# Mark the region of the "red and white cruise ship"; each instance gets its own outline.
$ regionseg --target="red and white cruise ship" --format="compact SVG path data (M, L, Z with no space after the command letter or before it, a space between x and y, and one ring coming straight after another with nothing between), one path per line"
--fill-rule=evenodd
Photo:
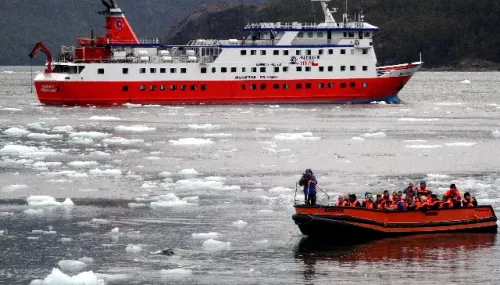
M108 3L103 0L106 10L99 13L106 17L105 36L94 38L78 38L78 47L64 47L57 61L53 63L50 52L42 43L38 43L29 57L33 57L39 49L46 53L48 58L47 69L42 73L37 75L34 81L40 102L51 105L109 105L129 103L140 104L217 104L240 103L362 103L376 101L399 102L398 93L421 66L423 62L417 62L391 66L378 67L373 44L373 35L380 29L365 22L362 15L357 15L351 20L345 12L342 22L336 22L332 14L337 12L326 7L329 0L310 0L320 2L325 16L325 21L319 24L303 23L269 23L265 22L250 24L244 28L248 33L247 38L222 40L206 39L193 40L185 45L163 45L157 40L140 40L135 33L115 0Z

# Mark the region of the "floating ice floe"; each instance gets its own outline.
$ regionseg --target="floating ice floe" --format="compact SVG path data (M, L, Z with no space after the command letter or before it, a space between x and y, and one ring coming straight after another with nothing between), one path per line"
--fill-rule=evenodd
M5 111L10 111L15 112L22 111L22 109L16 108L10 108L9 107L1 109Z
M230 242L223 242L212 239L207 239L209 240L204 241L202 245L203 250L207 252L215 252L219 251L226 250L230 249Z
M234 136L232 134L220 133L214 133L212 134L203 134L204 137L208 137L221 138L226 138Z
M110 221L106 219L102 219L94 218L91 220L91 223L99 224L103 225L101 224L109 224L110 222Z
M139 108L143 106L142 104L124 103L126 104L121 105L127 108Z
M500 131L498 130L494 130L496 131L492 131L492 136L495 138L500 138Z
M318 137L314 137L312 133L310 132L304 132L302 133L280 133L274 136L275 141L276 140L285 141L298 141L305 140L309 141L314 140L319 140L322 138Z
M259 210L257 213L261 215L270 215L274 214L274 211L272 210Z
M50 128L47 123L41 122L37 122L35 123L31 123L27 125L28 129L39 131L50 131Z
M56 133L73 133L74 131L73 127L68 125L64 126L56 126L51 129L51 132Z
M89 174L93 176L108 177L117 177L122 175L122 171L118 169L108 169L102 170L98 168L96 168L89 171Z
M81 273L75 276L71 276L64 274L60 269L54 268L50 274L46 278L42 280L41 279L33 280L29 285L104 285L104 280L100 279L91 271Z
M78 132L70 133L69 136L71 138L79 137L80 138L100 139L111 137L112 135L108 133L105 133L92 131L90 132Z
M158 174L160 175L158 176L166 178L167 177L171 177L172 175L172 173L170 172L162 172Z
M447 143L443 144L446 146L455 147L467 147L472 146L477 144L474 142L455 142L453 143Z
M74 178L83 178L88 177L88 174L86 173L82 173L70 170L64 170L62 171L48 172L44 173L44 175L53 176L64 176Z
M399 121L414 122L426 122L435 121L439 121L439 119L437 118L401 118L397 120Z
M92 138L78 137L73 137L68 140L68 143L74 145L92 145L94 144L94 140Z
M24 212L26 215L35 216L43 215L44 213L45 212L41 209L26 209Z
M15 71L2 71L2 73L7 74L15 74Z
M140 253L143 249L140 245L128 244L125 250L128 253L135 254Z
M83 257L78 260L80 261L87 264L88 265L93 263L94 261L94 259L89 257Z
M472 82L469 80L464 80L459 83L465 84L469 84Z
M116 227L111 230L111 234L119 234L119 229L120 228Z
M191 190L211 190L232 191L241 190L241 187L237 185L226 185L221 181L216 181L208 179L181 179L183 180L178 180L175 184L176 187L180 189Z
M361 142L365 141L365 139L361 137L354 137L349 140L351 141L356 141Z
M35 168L41 168L45 169L51 167L58 167L62 166L63 163L61 162L49 162L39 161L34 163L31 165Z
M163 269L161 270L161 274L163 278L172 279L182 279L190 277L192 274L192 270L188 269L178 268L174 269L167 269L169 270Z
M24 158L28 157L29 158L36 158L41 159L47 156L57 155L57 153L53 148L39 147L41 148L20 145L11 144L13 145L7 145L0 149L0 155L11 155L18 156Z
M189 124L188 127L189 129L200 130L211 130L220 128L220 126L219 125L207 124Z
M156 128L154 127L150 127L139 125L130 126L126 126L120 125L115 128L115 131L120 132L152 132L156 131Z
M57 264L62 271L66 272L70 272L75 273L83 271L87 266L87 264L83 262L75 260L62 260L57 263Z
M440 148L443 146L441 145L407 145L404 147L408 148L417 149L431 149Z
M103 141L102 142L109 145L132 145L143 144L145 140L141 139L127 139L119 137L113 137L111 138L103 139Z
M157 201L153 202L150 203L150 207L153 208L165 208L181 206L196 205L190 203L185 199L181 199L174 194L172 193L168 193L170 194L162 195L156 198Z
M74 204L71 199L67 198L64 202L58 202L54 197L48 196L31 196L26 199L28 203L29 206L38 207L62 206L74 206Z
M31 234L35 234L50 235L55 235L58 233L55 231L51 230L47 231L43 230L33 230L32 229Z
M71 238L62 238L61 237L60 242L65 243L71 242L74 240Z
M24 137L31 133L30 132L24 129L23 129L16 127L12 127L8 129L3 131L4 134L8 136L15 137Z
M140 203L128 203L128 207L131 208L143 208L148 207L148 204Z
M94 167L100 164L96 161L72 161L74 162L69 162L68 165L69 166L76 168L81 168Z
M169 143L172 145L178 146L193 145L197 146L210 145L214 143L211 139L191 138L182 138L178 140L169 140Z
M37 133L31 133L27 135L27 138L31 140L53 140L57 139L59 140L63 138L64 137L60 134L55 134Z
M181 176L190 177L200 175L198 174L200 173L193 168L189 168L191 169L186 169L180 170L177 174Z
M4 186L3 188L3 192L13 192L21 190L27 189L27 186L23 184L15 184L13 185Z
M378 132L374 133L366 133L362 135L362 137L369 138L385 138L387 135L383 132Z
M121 119L117 117L109 116L93 116L89 118L89 120L104 121L121 121Z
M193 239L199 239L203 240L214 239L218 238L222 236L220 233L216 232L209 232L207 233L193 233L192 236Z

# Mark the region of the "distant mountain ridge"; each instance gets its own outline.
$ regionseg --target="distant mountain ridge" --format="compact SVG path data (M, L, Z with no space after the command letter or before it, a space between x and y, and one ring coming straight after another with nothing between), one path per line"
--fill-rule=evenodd
M500 34L496 31L500 23L500 1L492 0L416 0L412 1L390 0L349 0L349 12L363 10L367 22L377 26L381 29L376 35L375 46L379 64L393 64L417 61L421 51L426 68L459 69L479 69L500 70ZM166 41L173 44L181 44L195 38L240 38L247 35L242 29L247 23L267 21L272 22L317 22L323 19L322 11L318 3L313 4L308 0L276 0L259 6L253 5L229 5L206 8L188 16L169 32ZM341 8L344 1L331 1L330 6ZM342 8L335 15L337 20L341 20Z

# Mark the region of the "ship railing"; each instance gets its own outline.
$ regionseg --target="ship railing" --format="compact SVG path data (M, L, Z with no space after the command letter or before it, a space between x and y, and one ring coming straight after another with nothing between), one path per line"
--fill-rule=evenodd
M317 189L324 193L327 198L327 204L329 207L330 203L330 197L326 191L321 188L317 185L316 184L316 189ZM294 205L297 205L297 194L299 187L299 183L296 183L296 185L294 197Z

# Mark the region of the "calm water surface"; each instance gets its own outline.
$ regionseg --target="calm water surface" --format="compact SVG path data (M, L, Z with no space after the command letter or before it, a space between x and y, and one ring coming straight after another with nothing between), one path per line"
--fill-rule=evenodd
M295 184L306 167L313 169L322 187L332 196L350 191L360 195L366 191L400 190L407 183L425 179L432 190L441 193L453 182L463 191L471 191L481 204L491 204L497 212L500 207L500 73L418 73L400 94L403 104L331 105L137 106L106 108L60 108L41 106L30 90L30 68L0 66L0 234L0 284L29 284L32 280L46 278L61 260L78 260L85 256L86 271L92 271L108 284L394 284L403 282L411 284L467 284L474 283L497 284L500 261L500 245L497 235L477 234L418 236L382 240L359 245L320 245L303 237L292 221ZM75 206L28 205L27 198L36 194L56 197L58 203L70 197ZM156 250L173 249L173 256L156 255ZM81 271L65 268L64 273L75 275ZM205 241L210 237L219 242Z

